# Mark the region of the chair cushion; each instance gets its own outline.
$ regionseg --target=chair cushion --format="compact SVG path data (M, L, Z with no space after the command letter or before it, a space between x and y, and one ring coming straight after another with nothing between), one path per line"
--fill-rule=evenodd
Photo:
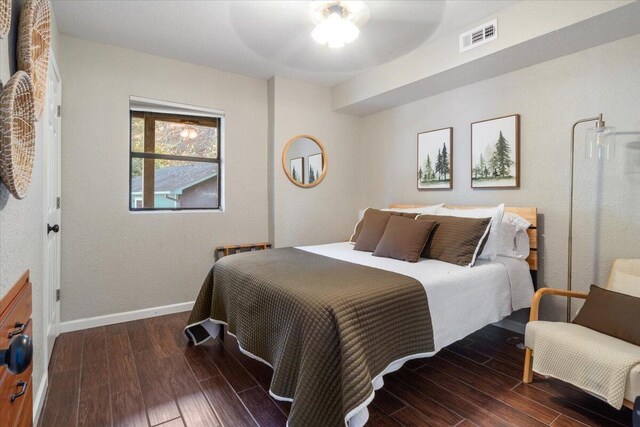
M568 323L541 321L533 321L526 324L525 341L525 345L534 351L534 359L535 357L535 349L536 333L543 328L553 325L556 328L563 328L573 334L580 334L585 340L589 341L591 347L594 353L599 352L620 352L629 355L640 355L640 347L599 332L593 330L576 324ZM624 398L633 402L636 396L640 396L640 365L636 365L630 371L627 377Z
M623 272L624 271L612 271L611 275L611 279L608 285L607 289L613 291L640 298L640 276Z
M640 297L640 259L616 259L612 266L608 281L605 288L613 291L623 293L634 296Z

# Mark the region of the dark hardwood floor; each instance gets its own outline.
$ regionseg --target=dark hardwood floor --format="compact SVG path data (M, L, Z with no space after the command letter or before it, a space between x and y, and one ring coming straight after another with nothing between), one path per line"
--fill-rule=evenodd
M232 336L227 335L225 341L211 340L202 346L188 347L182 331L189 313L171 315L64 334L57 339L49 371L49 387L39 426L160 426L167 427L190 426L285 426L290 404L274 401L268 394L271 368L241 354ZM398 372L385 376L385 387L377 392L373 404L369 406L371 426L474 426L602 426L631 425L631 410L618 411L597 399L561 382L536 378L532 386L521 383L523 352L506 341L517 334L492 326L487 327L448 347L432 358L410 362Z

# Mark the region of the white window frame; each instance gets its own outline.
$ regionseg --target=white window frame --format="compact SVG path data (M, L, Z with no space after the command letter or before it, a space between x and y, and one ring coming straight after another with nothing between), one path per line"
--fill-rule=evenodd
M158 113L204 117L219 119L220 125L218 129L220 139L218 148L219 166L219 175L218 179L220 180L218 200L218 209L204 208L180 209L175 210L169 209L139 210L131 210L131 199L130 182L128 191L127 198L130 213L135 214L178 213L195 213L209 212L216 213L225 211L225 132L226 128L225 123L225 114L224 110L210 108L148 98L136 96L129 96L129 116L131 112L143 112ZM131 135L129 135L128 152L129 162L131 162ZM129 181L131 175L131 171L129 171Z

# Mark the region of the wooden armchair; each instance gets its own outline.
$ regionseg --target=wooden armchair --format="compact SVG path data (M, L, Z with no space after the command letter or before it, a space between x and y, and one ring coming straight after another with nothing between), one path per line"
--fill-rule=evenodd
M612 267L607 284L605 288L607 289L640 297L640 259L626 260L619 259L615 261ZM586 299L589 294L580 292L570 291L552 288L542 288L535 293L532 302L529 322L538 322L539 318L539 307L540 301L544 295L548 295ZM634 367L629 375L627 392L625 395L624 406L628 407L633 409L633 401L640 393L640 367ZM533 379L533 361L534 349L529 347L530 344L526 344L523 378L523 382L527 383L531 383ZM533 328L528 325L525 340L525 344L532 333ZM536 326L540 327L545 322L539 322Z
M552 288L541 288L533 295L529 321L531 322L539 320L539 307L540 301L544 295L552 295L576 298L586 299L589 294L580 292L570 291ZM525 351L525 358L524 367L523 382L527 383L531 383L533 379L533 372L532 368L533 356L533 350L527 347Z

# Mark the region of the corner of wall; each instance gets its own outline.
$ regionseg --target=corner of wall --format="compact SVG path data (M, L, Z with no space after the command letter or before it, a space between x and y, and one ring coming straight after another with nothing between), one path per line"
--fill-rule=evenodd
M267 108L268 126L268 157L267 176L268 210L268 239L270 243L275 244L275 235L274 216L275 212L274 205L275 205L274 198L274 176L275 142L274 131L275 125L274 121L275 115L275 77L271 77L267 82L267 98L268 104Z

